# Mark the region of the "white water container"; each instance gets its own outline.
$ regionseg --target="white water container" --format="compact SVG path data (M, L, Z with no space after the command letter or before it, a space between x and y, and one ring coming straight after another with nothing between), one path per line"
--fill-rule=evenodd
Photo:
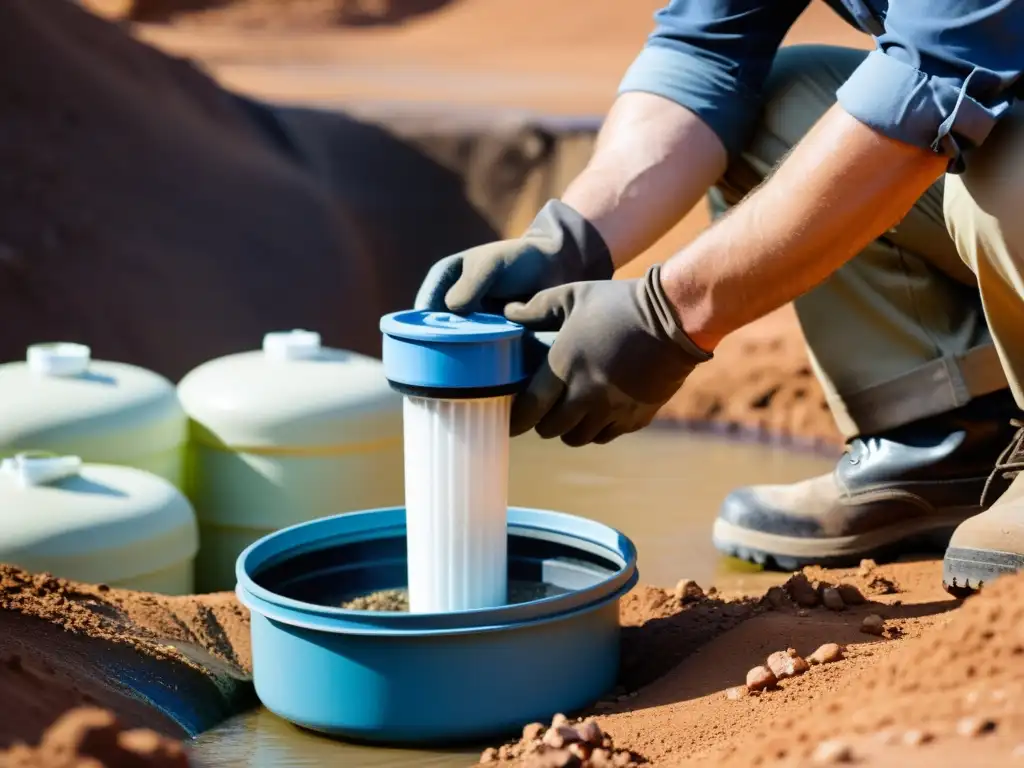
M32 572L43 572L78 581L174 595L188 594L193 591L193 562L199 543L194 512L184 495L164 478L130 467L82 463L78 456L56 456L22 453L0 461L0 562L13 564Z
M129 466L156 474L181 488L188 423L172 382L154 372L128 364L92 359L90 347L74 343L35 344L28 349L25 361L0 364L0 457L24 451L39 451L80 456L85 462Z
M191 420L187 492L195 506L200 523L201 545L195 578L200 591L233 589L236 557L253 541L282 527L338 513L399 504L403 496L401 399L389 389L380 360L322 345L318 333L298 330L267 334L261 350L235 354L207 362L189 373L179 384L179 396Z
M448 312L399 312L382 318L385 369L392 386L404 396L404 431L408 581L410 613L436 613L480 609L506 605L508 598L507 514L509 458L509 425L512 396L524 379L521 340L525 329L498 316L481 314L458 316Z

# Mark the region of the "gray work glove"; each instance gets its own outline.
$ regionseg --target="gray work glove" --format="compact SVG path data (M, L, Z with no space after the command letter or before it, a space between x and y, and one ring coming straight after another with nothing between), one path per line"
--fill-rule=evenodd
M511 435L518 435L535 428L542 438L560 437L569 446L606 442L650 424L657 412L679 388L697 365L713 357L696 346L683 331L661 287L659 266L654 265L643 278L622 281L580 282L542 291L526 304L516 303L506 306L505 317L534 331L560 330L545 360L533 376L526 390L515 397L512 408Z
M500 314L509 301L527 301L540 290L577 281L611 279L614 269L607 246L595 228L574 209L558 200L551 200L541 210L524 235L518 238L485 244L442 259L430 269L416 296L414 309L463 312L482 311Z

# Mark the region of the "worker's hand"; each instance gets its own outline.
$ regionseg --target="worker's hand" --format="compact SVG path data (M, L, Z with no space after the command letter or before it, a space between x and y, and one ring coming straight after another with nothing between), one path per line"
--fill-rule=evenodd
M511 431L516 436L534 428L542 438L560 437L569 446L607 442L648 425L696 366L712 357L696 346L682 330L660 284L660 267L654 265L642 279L575 283L542 291L526 304L516 303L506 306L505 317L535 331L560 330L544 363L533 376L526 390L514 398Z
M479 311L500 313L509 301L527 301L541 290L576 281L610 279L614 270L609 251L597 230L572 207L553 199L545 205L522 237L482 245L442 259L431 268L419 290L415 302L415 309L461 312Z

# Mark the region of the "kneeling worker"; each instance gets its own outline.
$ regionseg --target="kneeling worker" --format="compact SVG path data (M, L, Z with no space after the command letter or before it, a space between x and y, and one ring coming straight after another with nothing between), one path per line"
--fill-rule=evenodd
M1024 111L1013 100L1024 88L1024 3L1011 0L831 0L836 11L876 39L871 53L825 46L778 47L808 0L671 0L623 81L588 165L561 197L546 204L523 237L473 248L436 263L419 292L418 307L498 311L533 330L560 330L546 361L514 404L512 434L533 430L572 446L605 442L645 426L727 334L794 300L814 365L849 447L832 474L791 485L741 488L727 497L714 528L715 544L726 553L790 568L812 563L835 564L907 549L922 537L946 537L946 585L962 591L1024 565L1024 478L1014 479L1024 457L1013 423L1024 404ZM614 271L651 246L707 193L720 216L697 240L637 280L610 280Z

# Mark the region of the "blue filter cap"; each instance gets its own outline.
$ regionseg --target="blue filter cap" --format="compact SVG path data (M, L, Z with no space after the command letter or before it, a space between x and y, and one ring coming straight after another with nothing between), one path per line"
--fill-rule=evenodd
M395 389L405 394L454 398L494 396L516 392L527 376L523 360L523 327L498 315L479 313L460 315L448 312L410 310L388 314L381 319L380 328L383 334L383 362L386 377Z

